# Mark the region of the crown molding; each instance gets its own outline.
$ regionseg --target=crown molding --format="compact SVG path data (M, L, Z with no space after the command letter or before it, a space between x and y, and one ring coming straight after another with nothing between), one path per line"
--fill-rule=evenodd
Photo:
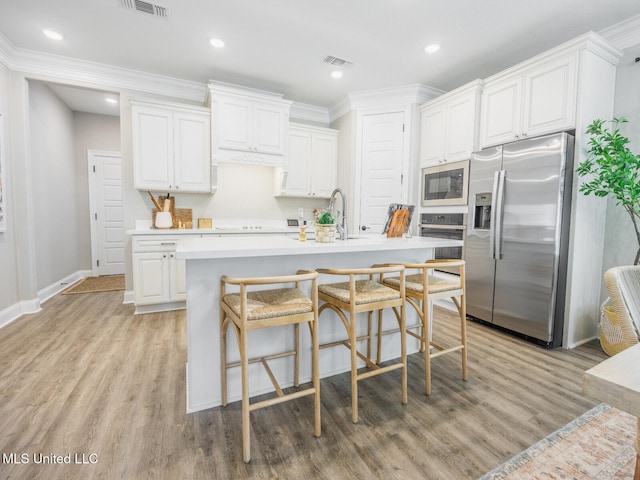
M299 120L320 123L326 125L330 124L330 119L329 110L326 108L298 102L294 102L291 106L290 113L289 115L291 120Z
M412 84L410 85L360 91L351 93L343 100L329 109L330 119L333 121L351 110L379 107L387 105L401 105L422 104L445 93L444 91L421 84Z
M12 69L12 59L14 55L14 50L15 50L13 46L5 36L0 32L0 63L6 66L7 68Z
M23 73L27 76L53 81L120 90L132 90L204 103L207 89L207 84L195 82L108 65L56 55L43 53L14 47L8 39L0 33L0 62L6 65L10 70Z
M598 32L598 34L614 46L619 49L623 50L640 44L640 15L637 15Z
M410 85L376 89L354 92L348 95L352 109L358 109L374 107L378 107L384 104L421 104L442 94L444 91L420 84L414 84Z

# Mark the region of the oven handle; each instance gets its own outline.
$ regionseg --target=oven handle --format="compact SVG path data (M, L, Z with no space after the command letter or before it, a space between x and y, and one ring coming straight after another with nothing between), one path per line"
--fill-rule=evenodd
M419 224L418 227L421 228L430 228L434 229L451 230L466 230L466 225L452 225L430 224Z

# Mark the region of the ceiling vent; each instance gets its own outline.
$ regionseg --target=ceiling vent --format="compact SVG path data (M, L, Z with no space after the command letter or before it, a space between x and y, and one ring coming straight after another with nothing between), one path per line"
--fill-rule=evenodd
M141 0L120 0L123 6L129 9L159 17L166 18L168 13L167 8L162 6Z
M352 65L354 63L337 57L328 55L323 61L325 63L338 67L346 67Z

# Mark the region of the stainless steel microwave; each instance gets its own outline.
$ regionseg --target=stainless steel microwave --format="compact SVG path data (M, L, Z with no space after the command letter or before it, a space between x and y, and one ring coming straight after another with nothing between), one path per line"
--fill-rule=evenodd
M468 194L469 160L445 164L432 167L427 167L422 169L421 181L422 185L421 192L421 206L430 206L465 205L468 203Z

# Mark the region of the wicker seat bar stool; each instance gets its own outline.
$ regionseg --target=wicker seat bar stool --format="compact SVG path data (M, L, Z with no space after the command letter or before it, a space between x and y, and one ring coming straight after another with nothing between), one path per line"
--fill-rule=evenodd
M324 302L319 306L319 315L326 310L333 310L343 322L348 339L322 344L320 348L343 345L350 349L351 373L351 389L352 419L353 423L358 423L358 381L394 370L401 369L402 403L407 404L406 336L401 334L401 353L399 361L382 367L371 360L371 343L372 317L374 311L395 307L396 316L400 330L405 331L404 266L400 265L349 269L316 269L321 274L348 277L348 281L319 285L318 292L319 299ZM397 289L390 288L375 280L376 275L384 275L389 273L399 274L399 285ZM367 313L367 335L357 337L357 316L362 313ZM367 339L367 350L366 355L358 351L358 341ZM369 370L358 374L358 358L364 361Z
M462 379L466 381L468 377L467 366L466 302L465 297L465 260L429 260L421 264L404 264L407 271L417 271L417 273L405 274L405 282L406 300L415 310L420 318L420 322L407 328L407 334L419 339L421 343L420 350L424 352L425 376L425 395L431 395L431 359L449 353L461 351ZM451 298L457 309L460 319L460 343L446 347L433 341L431 332L430 305L434 300ZM433 269L457 267L459 276L454 279L450 276L444 279L431 274ZM401 278L397 277L387 277L382 280L382 284L396 289L400 289ZM382 331L382 322L378 321L378 343L384 333L391 333ZM378 348L378 362L380 351L380 342ZM412 331L416 326L419 333ZM435 349L432 354L431 347Z
M227 406L227 370L234 367L241 367L243 461L250 462L250 412L262 408L310 395L314 395L314 433L317 438L321 435L320 392L318 353L318 315L317 272L307 271L299 271L294 275L254 278L234 278L226 276L221 277L220 290L220 332L222 405ZM289 393L283 392L268 364L269 360L291 356L294 358L294 386L299 387L299 327L300 323L307 323L311 332L312 380L311 387ZM249 358L248 345L248 332L255 330L286 325L294 325L294 349L258 358ZM250 404L248 367L250 363L258 363L263 365L275 389L277 396ZM227 328L232 325L239 346L240 362L228 363L227 356ZM311 298L307 297L301 290L301 282L310 282ZM280 285L280 288L270 289L248 290L251 286ZM227 293L227 285L239 286L239 293Z

